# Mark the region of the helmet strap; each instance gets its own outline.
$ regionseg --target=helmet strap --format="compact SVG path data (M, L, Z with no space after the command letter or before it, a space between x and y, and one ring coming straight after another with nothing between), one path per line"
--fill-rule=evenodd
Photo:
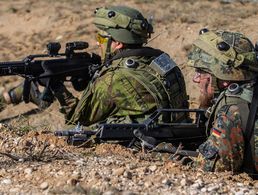
M220 94L221 90L219 86L219 79L217 78L213 75L211 75L212 79L212 81L211 85L214 91L214 96L215 98Z
M109 66L109 64L107 64L108 62L111 58L112 50L111 52L112 37L110 36L109 35L108 40L106 46L106 48L104 60L104 64L105 66Z

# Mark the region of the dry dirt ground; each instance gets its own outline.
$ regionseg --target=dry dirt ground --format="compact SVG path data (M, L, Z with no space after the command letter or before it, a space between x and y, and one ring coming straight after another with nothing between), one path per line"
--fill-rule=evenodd
M137 194L258 194L258 183L250 178L245 174L232 175L231 173L205 173L178 165L169 160L169 154L146 154L136 153L118 145L102 144L92 148L84 149L67 146L64 141L53 136L51 130L64 128L64 120L58 110L58 105L56 101L51 107L44 111L40 111L32 104L11 105L0 113L0 120L8 125L1 125L0 138L0 194ZM111 0L58 0L54 1L48 0L37 1L33 0L16 0L12 1L0 0L0 60L4 61L22 59L29 54L44 53L47 41L60 41L62 45L70 41L81 40L90 42L89 52L96 52L94 33L96 29L92 24L92 16L96 7L112 5L127 5L140 9L145 15L154 17L155 38L147 45L159 48L169 53L178 64L184 73L192 107L197 107L198 89L191 82L192 70L185 66L186 56L192 42L197 36L200 29L204 27L211 29L220 29L243 32L254 42L258 39L257 29L258 23L258 5L256 1L220 0L222 1L194 0L161 0L157 1L151 0L131 0L125 1ZM17 85L22 79L18 77L1 77L0 86L6 88Z

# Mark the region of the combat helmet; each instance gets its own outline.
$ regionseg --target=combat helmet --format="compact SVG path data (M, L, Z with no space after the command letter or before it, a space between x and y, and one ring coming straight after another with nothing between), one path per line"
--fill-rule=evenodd
M131 8L123 6L112 6L114 7L102 8L97 8L95 12L94 24L100 29L108 33L115 40L127 44L140 44L147 43L147 39L150 38L151 33L153 33L153 28L151 24L143 16L138 10Z
M257 74L255 72L258 66L256 55L253 44L251 42L247 37L240 33L224 31L210 31L206 29L200 31L198 39L194 42L191 50L188 56L188 65L193 67L197 69L200 69L211 74L217 78L222 80L235 81L244 81L251 80L255 78Z

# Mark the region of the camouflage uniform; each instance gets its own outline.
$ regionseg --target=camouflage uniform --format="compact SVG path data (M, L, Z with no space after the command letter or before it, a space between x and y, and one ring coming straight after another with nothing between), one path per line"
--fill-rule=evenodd
M246 143L245 142L245 131L249 112L249 108L253 95L253 86L256 75L254 72L241 68L245 66L253 67L257 66L256 57L252 43L243 35L239 33L214 31L209 31L199 35L201 36L193 43L193 48L189 55L189 59L188 64L196 69L200 69L210 74L217 79L232 82L226 90L222 91L214 105L209 109L208 116L207 131L210 135L207 140L207 141L200 145L199 150L200 154L195 164L206 171L229 171L236 172L241 171L243 167ZM253 136L250 142L254 142Z
M126 7L113 7L109 8L101 8L96 10L96 16L94 22L98 28L104 31L115 40L124 43L127 47L114 55L110 50L111 58L104 60L103 68L101 70L88 87L83 93L80 101L72 97L67 90L63 89L64 91L56 95L61 102L62 110L65 115L68 124L75 124L78 122L86 126L103 121L120 123L129 122L139 122L158 108L170 108L187 108L187 98L184 80L180 70L167 55L161 51L150 48L143 48L141 45L146 42L150 31L152 31L151 26L143 16L136 10ZM166 76L159 74L155 67L155 59L158 59L163 54L164 59L168 61L168 66L173 66L172 70L167 72ZM175 120L181 120L185 117L181 115ZM147 55L143 52L152 52L154 55Z
M17 86L7 90L2 90L0 93L0 111L4 110L8 104L13 104L15 105L21 103L23 100L22 95L23 97L23 83L22 83ZM31 87L30 92L29 101L36 105L41 109L45 109L51 105L51 103L46 101L43 101L41 98L41 93L39 90L37 85L33 83L31 83Z

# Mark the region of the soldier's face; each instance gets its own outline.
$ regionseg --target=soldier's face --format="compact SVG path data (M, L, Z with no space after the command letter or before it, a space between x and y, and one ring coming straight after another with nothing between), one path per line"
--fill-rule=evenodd
M200 91L200 99L199 97L200 103L200 107L203 108L208 108L211 104L211 100L213 99L214 93L214 89L212 86L212 78L211 74L201 71L196 71L194 76L193 78L193 82L198 84Z
M106 51L107 51L107 47L111 47L110 48L110 53L113 53L118 50L122 48L123 47L123 43L118 42L113 40L109 35L105 34L100 34L104 32L105 33L104 31L100 31L97 35L96 40L97 38L97 43L96 43L100 50L100 54L102 59L106 58L105 57ZM109 39L111 39L111 43L110 46L108 46Z

